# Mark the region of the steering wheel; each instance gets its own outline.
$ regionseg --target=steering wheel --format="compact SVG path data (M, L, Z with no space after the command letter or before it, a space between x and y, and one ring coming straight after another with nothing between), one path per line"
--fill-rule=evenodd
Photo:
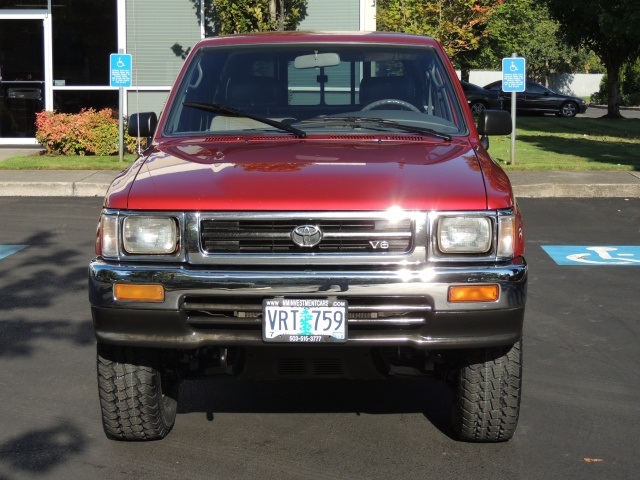
M392 105L405 108L409 110L417 113L421 113L419 109L415 106L408 102L398 99L393 99L389 98L375 101L363 107L360 111L368 111L384 105Z

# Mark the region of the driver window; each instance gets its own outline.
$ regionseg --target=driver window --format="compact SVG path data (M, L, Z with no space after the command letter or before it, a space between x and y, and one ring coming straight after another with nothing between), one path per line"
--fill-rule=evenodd
M545 89L544 89L539 86L535 84L528 84L526 88L527 93L543 94L545 93Z

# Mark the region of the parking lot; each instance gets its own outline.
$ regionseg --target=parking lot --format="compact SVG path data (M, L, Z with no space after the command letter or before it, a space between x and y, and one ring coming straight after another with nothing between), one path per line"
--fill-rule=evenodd
M595 106L591 105L584 114L579 114L576 118L597 118L601 117L607 113L606 106ZM640 108L622 108L620 112L624 118L640 118Z
M40 478L80 479L147 478L321 479L434 478L547 478L616 479L637 478L639 467L637 429L640 412L640 343L638 273L635 250L609 248L640 246L640 199L521 199L525 219L530 279L525 331L524 391L520 424L513 441L490 445L455 442L447 428L451 396L442 381L426 379L372 382L318 381L253 382L222 378L187 381L181 388L181 403L175 428L165 440L146 444L109 442L102 433L95 375L95 348L86 289L86 266L93 253L95 225L102 201L97 198L22 198L0 197L0 245L26 247L0 255L0 404L0 478L5 480ZM575 246L608 249L577 251L585 259L627 258L622 264L604 260L598 264L562 265L543 247Z

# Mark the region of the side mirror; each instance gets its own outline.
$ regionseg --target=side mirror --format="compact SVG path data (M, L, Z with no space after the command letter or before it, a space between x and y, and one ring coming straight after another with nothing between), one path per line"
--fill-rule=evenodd
M488 150L489 146L489 141L488 136L493 135L509 135L512 131L512 119L509 112L502 110L485 110L479 115L477 128L478 132L482 137L481 138L482 145Z
M128 135L135 137L151 137L155 132L158 123L156 114L153 112L141 113L130 115L128 123Z

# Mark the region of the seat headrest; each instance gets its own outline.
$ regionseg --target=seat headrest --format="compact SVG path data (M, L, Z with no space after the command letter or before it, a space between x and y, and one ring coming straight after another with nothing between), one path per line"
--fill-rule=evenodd
M359 96L361 105L367 105L378 100L391 98L403 100L408 102L414 104L416 96L414 83L409 77L403 76L389 76L387 77L373 77L363 78L360 85L360 91Z
M278 104L278 85L276 79L269 77L253 77L229 78L226 91L226 103L231 106L274 106Z

